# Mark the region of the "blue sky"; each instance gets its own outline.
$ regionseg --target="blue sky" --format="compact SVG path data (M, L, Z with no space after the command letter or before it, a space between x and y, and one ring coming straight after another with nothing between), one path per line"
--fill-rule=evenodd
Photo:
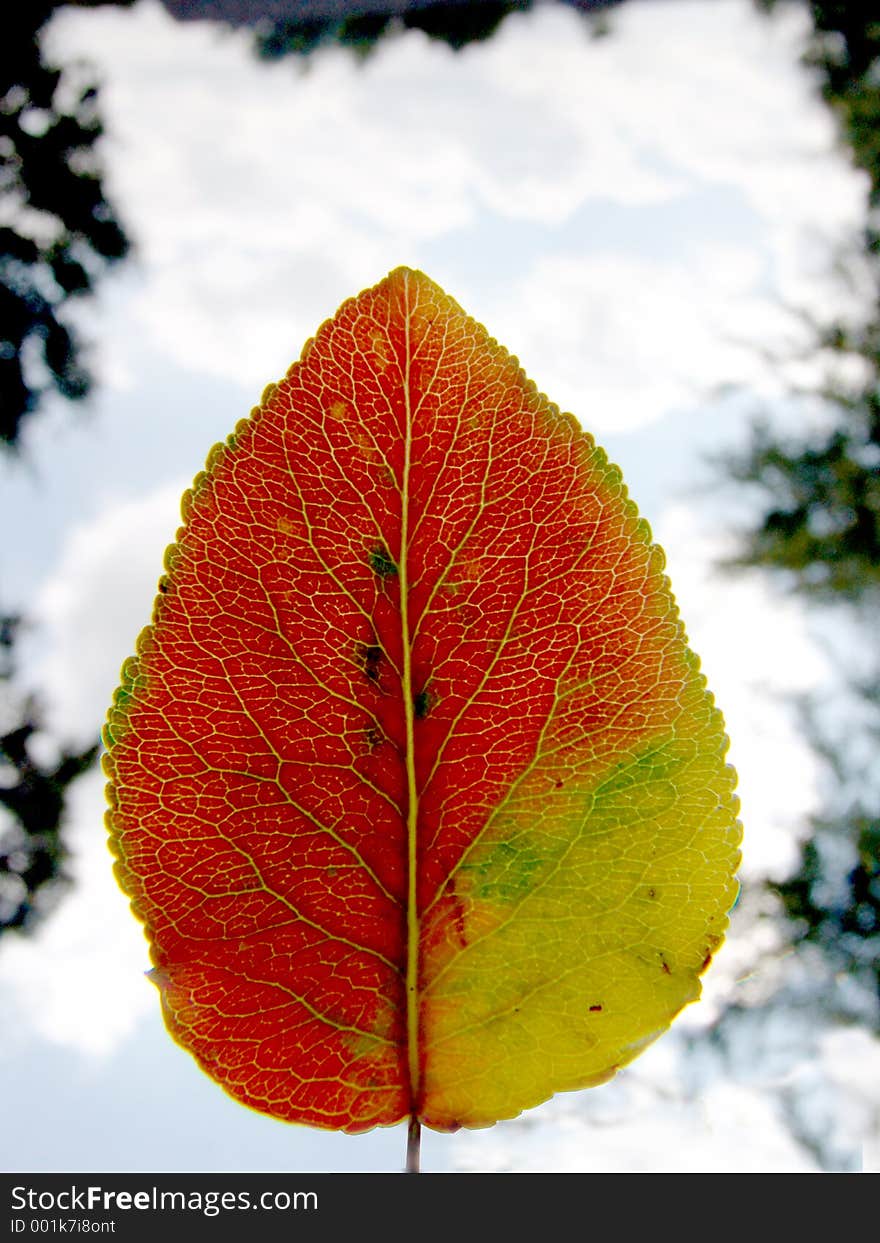
M743 802L745 880L785 874L799 825L818 797L818 773L778 693L818 688L829 666L801 611L758 579L722 580L711 573L742 501L711 489L701 455L738 443L757 401L790 422L783 380L812 378L811 367L768 368L761 351L795 348L803 330L786 306L826 312L851 298L833 271L836 252L859 227L867 187L836 150L830 121L797 60L805 27L796 10L765 21L747 0L631 2L612 16L612 36L592 42L576 13L560 6L510 18L495 39L456 56L414 31L382 47L365 66L332 49L301 64L258 65L246 35L175 23L153 2L129 11L65 12L50 31L58 57L88 59L101 75L109 191L136 242L136 256L82 313L101 383L86 412L52 409L29 432L22 466L4 470L2 504L23 532L6 565L5 600L38 622L29 644L30 672L44 691L53 729L72 742L92 736L102 720L122 662L148 618L165 545L175 537L179 498L214 442L223 438L340 302L402 262L424 269L519 357L530 377L606 446L668 555L670 575L691 639L727 719ZM394 1169L403 1161L402 1131L350 1138L289 1127L246 1111L226 1098L164 1034L141 932L112 880L102 827L102 778L93 773L76 785L69 810L77 887L35 938L3 942L0 959L7 1127L0 1128L0 1165L7 1170ZM486 1132L424 1137L425 1169L814 1169L812 1159L793 1142L760 1072L727 1077L703 1054L700 1092L681 1058L682 1034L698 1032L749 977L757 947L752 931L738 927L706 979L706 998L611 1086L561 1098ZM791 1057L822 1071L846 1126L867 1127L849 1068L878 1058L877 1045L858 1035L818 1043L806 1033ZM808 406L796 418L823 417Z

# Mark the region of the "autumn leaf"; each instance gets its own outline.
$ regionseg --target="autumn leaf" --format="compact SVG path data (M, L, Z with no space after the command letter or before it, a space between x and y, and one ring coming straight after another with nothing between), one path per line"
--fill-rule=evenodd
M168 553L153 618L125 667L106 728L110 839L119 881L146 929L168 1030L235 1099L281 1119L355 1132L412 1118L439 1130L487 1126L564 1091L602 1083L655 1039L699 992L699 977L722 939L736 891L739 829L722 720L688 647L657 548L613 465L576 422L542 397L511 356L426 276L403 268L344 305L224 445L215 447L183 502L184 523Z

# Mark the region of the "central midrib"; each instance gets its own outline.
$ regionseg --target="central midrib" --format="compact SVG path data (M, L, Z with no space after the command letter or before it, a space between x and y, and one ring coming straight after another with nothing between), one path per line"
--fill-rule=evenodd
M407 960L406 965L407 1055L411 1117L415 1117L420 1103L421 1072L419 1040L419 950L420 932L417 905L417 832L418 810L414 749L414 706L408 600L409 479L411 460L412 432L412 409L410 389L410 317L408 280L405 276L404 285L405 361L404 368L405 439L402 484L401 543L398 571L402 638L402 687L405 723L405 754L407 789Z

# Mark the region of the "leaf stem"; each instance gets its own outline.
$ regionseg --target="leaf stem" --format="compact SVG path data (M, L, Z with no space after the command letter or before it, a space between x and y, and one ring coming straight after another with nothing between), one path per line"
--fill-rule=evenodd
M417 1116L413 1113L409 1120L407 1139L407 1148L406 1173L420 1173L420 1149L421 1125Z

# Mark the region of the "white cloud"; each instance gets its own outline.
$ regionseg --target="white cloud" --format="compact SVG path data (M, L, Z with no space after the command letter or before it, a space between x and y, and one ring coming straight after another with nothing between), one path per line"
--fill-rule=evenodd
M836 1028L828 1033L821 1042L821 1052L824 1068L841 1104L840 1117L835 1119L839 1142L847 1145L856 1136L863 1137L862 1163L864 1172L880 1173L880 1040L865 1029L850 1028Z
M479 254L501 221L529 224L535 254L511 253L508 271L499 272L498 320L489 329L527 357L536 379L559 403L596 410L598 428L646 423L701 384L755 378L748 351L779 344L784 327L777 300L827 308L831 294L829 245L854 227L864 203L864 184L834 149L833 124L797 62L805 18L798 13L762 20L745 0L652 4L634 0L614 15L612 36L592 42L579 15L561 5L506 20L495 39L456 54L416 34L390 41L359 69L343 50L329 50L308 62L257 63L248 31L224 34L208 24L177 24L155 5L144 4L131 11L65 12L52 26L55 46L99 59L104 77L112 187L136 237L147 276L132 311L138 327L175 361L258 389L284 369L337 303L403 261L419 265L429 245L443 238L462 255ZM750 242L720 242L709 251L690 246L679 221L665 224L639 217L641 236L597 258L558 231L589 203L613 217L617 205L654 207L706 187L725 190L732 210L751 222ZM479 286L473 288L475 314L486 302ZM126 371L121 343L115 372Z
M755 250L730 245L694 248L670 261L640 257L621 251L587 255L571 252L539 260L518 284L515 297L493 308L492 317L501 340L517 340L520 359L531 374L541 373L539 385L559 405L574 412L589 431L625 431L653 421L671 409L696 405L719 380L735 381L778 393L779 381L764 365L755 348L757 340L782 342L790 328L789 318L755 293L760 260Z
M4 996L3 1046L7 1055L25 1047L34 1035L54 1045L70 1047L88 1056L100 1057L112 1052L134 1029L139 1019L158 1004L155 991L143 975L150 965L146 941L113 877L103 824L105 807L103 775L95 770L77 781L68 794L65 837L72 855L68 871L74 883L49 919L27 938L5 937L0 962L0 988Z
M83 737L95 732L103 721L124 660L132 654L138 633L150 620L165 547L174 540L180 521L180 500L188 481L166 486L143 499L126 502L113 497L95 518L72 529L55 569L37 598L33 616L48 650L36 677L44 692L50 727L64 737Z

